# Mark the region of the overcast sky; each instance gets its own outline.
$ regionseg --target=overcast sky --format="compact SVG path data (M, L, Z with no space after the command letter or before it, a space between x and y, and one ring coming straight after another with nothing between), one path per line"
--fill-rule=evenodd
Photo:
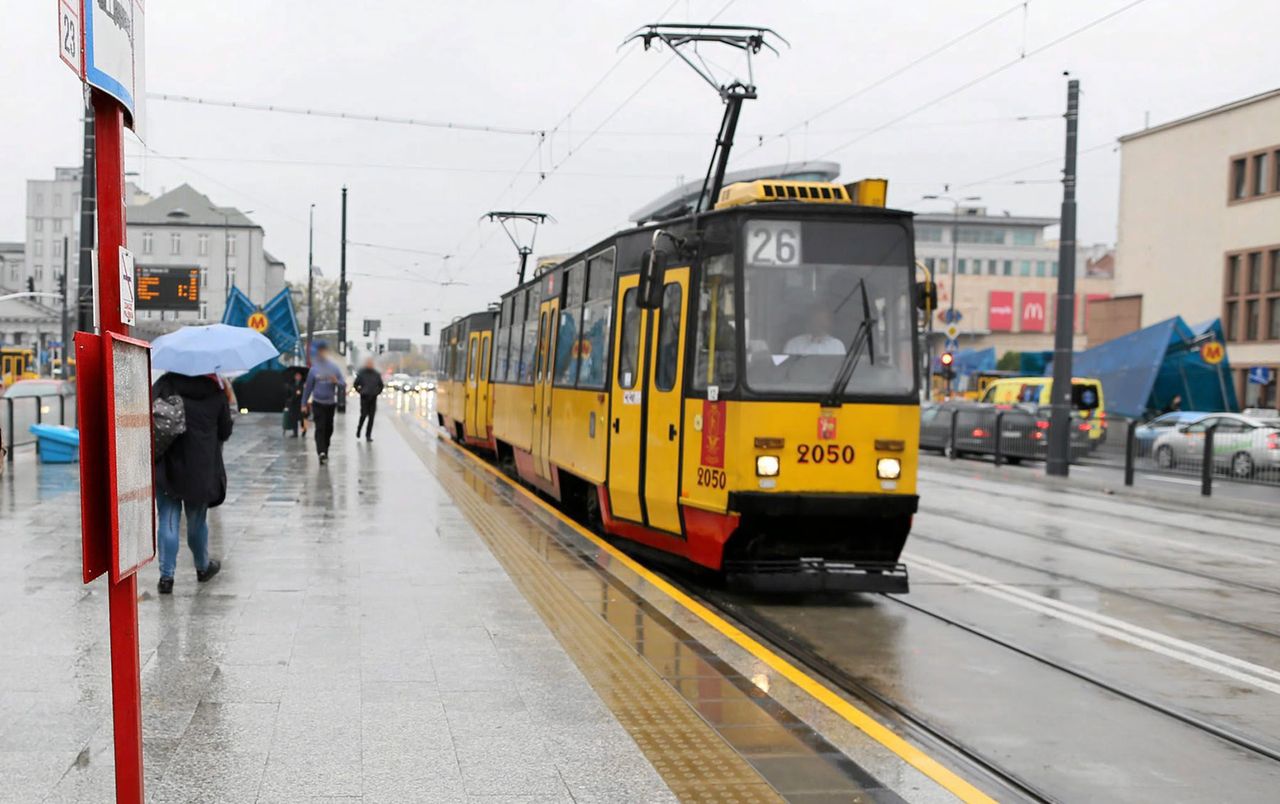
M305 279L308 206L316 203L316 262L329 277L338 271L340 186L350 186L348 239L453 256L348 247L354 332L362 317L381 317L388 336L420 336L422 320L439 323L480 308L514 283L514 249L498 228L478 220L488 209L518 207L550 212L558 220L539 233L537 253L578 250L624 225L630 212L676 184L704 173L722 109L713 90L668 55L619 44L637 25L658 20L705 22L724 9L718 21L771 26L791 42L778 56L763 54L755 61L760 97L745 106L732 168L819 157L841 162L844 179L887 176L892 206L936 210L919 198L950 183L958 195L979 195L992 211L1057 216L1066 69L1081 81L1080 240L1114 242L1119 162L1115 137L1164 121L1270 89L1280 83L1280 19L1260 0L1148 0L1057 45L1043 46L1133 0L1029 0L945 0L709 0L458 2L295 0L149 0L147 26L148 90L159 93L555 132L540 144L537 136L459 131L149 102L147 148L130 136L128 168L152 194L186 181L220 204L254 210L270 251L287 262L290 279ZM80 161L80 88L57 56L55 0L2 0L1 74L7 75L0 132L0 240L23 239L24 181ZM740 73L740 56L710 48L703 53L717 68ZM988 26L914 67L911 63L988 21ZM427 281L450 277L467 285L436 286ZM959 92L954 91L1016 60L1013 65Z

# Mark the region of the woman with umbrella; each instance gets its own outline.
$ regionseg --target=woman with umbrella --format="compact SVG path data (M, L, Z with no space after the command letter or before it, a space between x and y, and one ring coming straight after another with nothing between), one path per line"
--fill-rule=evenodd
M152 367L165 372L153 386L153 404L182 414L166 414L167 435L173 437L157 456L155 472L160 573L159 594L172 594L179 542L178 535L183 509L187 516L187 538L199 582L207 582L220 571L220 561L209 557L208 509L220 505L226 498L227 480L221 446L233 432L228 390L219 373L247 370L279 354L266 338L250 329L220 325L189 327L156 339L152 345Z

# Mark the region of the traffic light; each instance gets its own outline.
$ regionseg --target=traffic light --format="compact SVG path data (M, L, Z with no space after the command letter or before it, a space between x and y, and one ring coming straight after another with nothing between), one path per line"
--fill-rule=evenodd
M35 288L34 277L27 277L27 293L34 293L36 292Z
M428 322L424 322L424 337L429 337L431 333L431 324Z
M941 364L941 376L947 379L951 379L955 376L954 365L954 354L948 351L941 354L939 359Z

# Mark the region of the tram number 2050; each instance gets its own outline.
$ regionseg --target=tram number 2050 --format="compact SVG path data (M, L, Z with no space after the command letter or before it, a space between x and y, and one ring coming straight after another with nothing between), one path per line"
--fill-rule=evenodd
M727 487L727 476L724 470L711 468L699 467L697 470L697 484L704 487L716 489L723 489Z
M855 457L855 450L852 445L820 444L809 445L801 443L797 445L797 455L798 463L829 464L851 464Z

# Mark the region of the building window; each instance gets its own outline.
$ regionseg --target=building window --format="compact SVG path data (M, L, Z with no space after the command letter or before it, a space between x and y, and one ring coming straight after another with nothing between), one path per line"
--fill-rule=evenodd
M59 240L55 240L53 243L52 257L63 257L63 243Z
M990 275L996 275L998 271L998 261L993 259L988 261L988 269L987 273Z
M200 301L199 304L199 318L202 320L208 320L208 303L205 301Z
M43 218L35 218L33 224L33 231L38 232L43 232Z
M43 266L37 265L34 269L34 278L37 283L43 283L44 275L44 271Z
M1245 193L1248 163L1246 159L1239 158L1232 161L1231 178L1231 195L1232 199L1244 199Z
M1280 340L1280 247L1227 254L1224 281L1224 326L1228 340L1239 341Z
M1013 245L1018 246L1034 246L1036 243L1036 234L1034 230L1030 229L1015 229L1013 232Z
M1057 278L1059 270L1058 267L1058 263L1056 260L1051 262L1051 276Z
M205 233L200 233L198 236L198 256L207 256L209 253L209 236Z
M226 243L226 254L229 256L235 256L237 252L236 245L237 247L237 236L233 234L227 236Z
M1273 147L1235 156L1230 159L1228 203L1248 201L1280 194L1280 149Z
M1044 277L1046 274L1046 261L1040 260L1036 262L1036 270L1035 275L1038 277Z
M916 242L934 242L932 243L942 242L943 238L942 232L942 228L938 226L917 226L915 230L915 236Z
M203 266L200 270L199 280L200 284L200 292L203 293L208 283L208 269Z
M967 262L966 258L959 258L957 262L957 273L960 275L965 275L967 270Z
M939 258L938 262L940 274L947 274L949 271L949 258Z
M153 253L153 232L147 231L142 234L142 253L149 255Z
M43 207L44 197L42 193L36 193L34 200L34 206L37 211L41 211Z
M58 210L62 208L62 204L63 198L60 193L55 193L53 196L53 209Z
M1005 230L1000 228L986 227L959 227L957 239L960 243L983 244L992 244L1003 245L1006 241Z
M1032 264L1030 260L1019 260L1019 275L1026 277L1031 275L1031 266Z
M931 273L935 271L936 265L936 258L929 257L924 259L925 266Z
M43 256L44 251L43 248L44 244L42 240L36 240L33 245L33 252L34 256Z
M170 255L181 255L181 233L173 232L170 235Z
M1013 260L1003 260L1003 275L1007 276L1011 276L1013 272Z
M62 226L63 222L61 218L54 218L53 221L53 233L62 233Z

